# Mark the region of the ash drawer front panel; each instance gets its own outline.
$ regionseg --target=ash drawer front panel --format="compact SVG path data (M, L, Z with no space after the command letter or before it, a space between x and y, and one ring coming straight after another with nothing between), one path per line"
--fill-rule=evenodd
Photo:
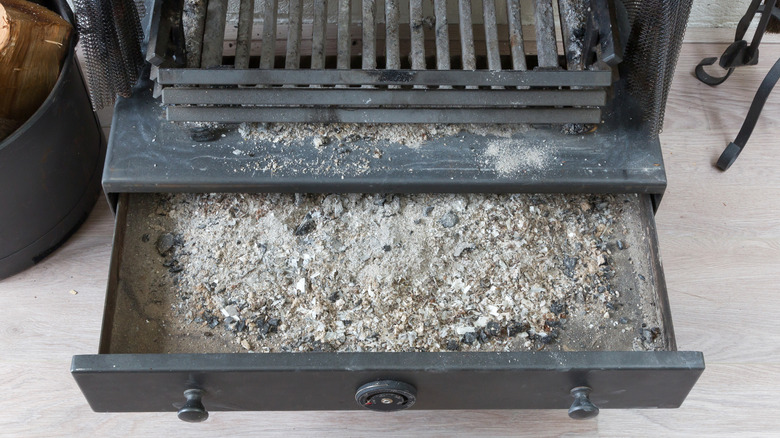
M204 420L207 411L250 410L317 410L376 409L383 402L399 409L509 409L570 408L571 417L593 416L601 408L678 408L704 369L703 355L698 352L677 352L660 259L650 197L646 195L619 202L633 212L629 250L608 261L613 267L614 285L623 287L622 305L645 307L625 314L639 317L655 314L659 329L639 324L629 328L616 323L613 331L591 332L572 323L576 316L572 313L564 331L581 333L575 345L558 340L541 351L530 351L386 352L306 352L238 353L233 350L210 350L206 344L174 344L191 339L181 334L146 329L157 322L144 310L148 300L157 310L175 307L165 298L174 293L157 283L138 283L139 273L160 268L137 254L141 245L156 246L152 230L165 230L152 223L138 222L138 218L157 218L160 211L148 195L124 194L119 197L116 228L99 354L74 356L71 371L93 410L101 412L179 411L179 417L188 421ZM656 343L646 351L631 351L643 345L630 343L635 329L651 334ZM631 301L629 290L642 298ZM615 221L611 229L624 227Z
M518 352L514 353L294 353L260 354L83 355L73 357L72 373L94 411L102 412L177 411L184 403L183 391L193 388L202 389L205 409L213 411L248 410L338 410L361 409L355 400L355 392L363 384L379 380L390 379L409 383L417 389L417 399L412 409L568 409L572 403L571 389L580 386L592 387L590 400L600 408L678 408L704 369L703 355L697 352Z

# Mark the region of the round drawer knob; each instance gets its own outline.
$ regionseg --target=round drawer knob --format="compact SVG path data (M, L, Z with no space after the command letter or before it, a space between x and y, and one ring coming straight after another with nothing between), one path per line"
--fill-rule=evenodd
M597 416L599 412L599 408L589 400L589 396L591 389L590 387L582 386L573 388L570 392L574 399L572 404L568 411L569 417L573 419L584 419L593 418Z
M416 402L416 389L412 386L406 383L392 380L383 380L368 383L360 387L357 391L355 398L358 404L370 410L386 412L397 411L409 408Z
M206 420L209 415L201 401L203 393L203 391L198 389L189 389L183 392L186 399L185 405L178 410L178 418L183 421L190 422L201 422Z

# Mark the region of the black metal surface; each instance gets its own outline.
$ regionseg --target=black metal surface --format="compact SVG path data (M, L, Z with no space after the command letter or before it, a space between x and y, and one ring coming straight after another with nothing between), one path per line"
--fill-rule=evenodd
M471 71L441 70L322 70L318 71L306 70L214 69L210 70L190 69L160 69L158 82L163 85L254 85L258 84L275 85L332 85L337 84L360 85L419 85L438 86L442 85L461 86L501 86L550 87L554 86L601 87L612 85L612 74L611 70L599 71L488 71L483 70Z
M379 89L356 88L348 89L325 88L315 89L291 88L239 88L225 89L191 88L165 88L162 94L163 104L243 105L274 106L325 106L337 101L340 107L375 107L379 106L430 107L448 106L455 108L482 107L553 106L600 106L606 104L606 90L480 90L437 89L417 90L394 90L391 94ZM434 116L440 113L435 111Z
M336 123L382 123L401 124L424 123L469 123L484 124L499 123L562 124L569 123L596 124L601 121L601 110L597 108L549 108L545 107L527 108L421 108L414 107L394 108L348 108L343 106L333 107L229 107L169 106L166 112L167 120L182 122L206 122L229 123L256 122L285 123L317 123L325 120Z
M621 37L619 31L617 12L615 5L615 0L591 0L591 14L593 14L598 27L599 43L601 55L601 60L608 65L615 66L622 62L623 56Z
M75 38L73 38L58 79L51 93L32 117L7 138L0 142L0 279L10 276L40 261L69 237L87 217L99 194L100 173L105 152L105 140L96 117L92 111L86 87L75 57ZM65 1L45 2L68 20L73 20Z
M669 350L677 350L677 345L665 277L658 244L656 223L654 214L657 210L662 194L648 196L644 201L647 214L643 215L641 227L645 235L650 239L649 252L647 256L653 271L652 277L657 291L656 305L660 313L664 330L663 336L665 344Z
M512 174L499 174L486 155L491 142L503 139L465 133L428 141L416 148L381 141L369 144L361 141L348 142L345 146L351 153L340 153L335 143L324 152L317 149L309 139L302 139L288 146L243 140L233 124L224 130L225 137L213 142L198 143L192 140L188 127L166 121L163 107L151 97L151 82L140 85L133 98L119 100L115 109L103 182L106 193L175 191L200 192L399 192L488 192L663 193L666 183L660 146L657 135L649 133L641 123L641 112L624 93L618 93L612 105L604 110L604 123L593 134L567 135L552 127L530 127L527 132L515 135L519 150L525 146L542 147L547 157L545 166L530 166ZM367 163L362 171L352 171L361 163Z
M579 352L467 353L449 352L445 353L330 353L143 355L87 355L74 357L71 371L93 410L103 412L177 411L182 406L182 391L196 385L204 391L202 402L209 411L240 410L343 410L360 409L354 400L355 390L368 381L390 379L406 382L417 388L417 401L412 409L568 409L572 401L570 390L577 386L591 386L590 400L602 409L623 408L678 408L704 369L703 354L696 352Z
M186 67L186 54L184 50L184 32L181 14L183 0L156 0L153 4L147 49L146 50L146 60L154 66L175 67Z

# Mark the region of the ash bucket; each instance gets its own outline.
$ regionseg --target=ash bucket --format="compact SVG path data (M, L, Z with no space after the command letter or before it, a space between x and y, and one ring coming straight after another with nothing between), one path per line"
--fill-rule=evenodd
M105 154L105 140L98 121L91 107L88 93L75 55L76 35L71 35L69 42L69 49L54 87L44 102L29 119L0 143L0 279L10 276L37 263L57 248L85 221L99 194L102 166ZM65 0L51 0L42 3L76 26L72 13Z

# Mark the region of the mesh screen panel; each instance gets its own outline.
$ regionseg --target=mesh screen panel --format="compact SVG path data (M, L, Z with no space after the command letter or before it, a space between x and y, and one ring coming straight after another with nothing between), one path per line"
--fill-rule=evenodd
M645 110L645 119L653 132L658 133L662 129L667 98L683 39L692 3L692 0L623 0L631 25L625 61L627 70L629 89Z

